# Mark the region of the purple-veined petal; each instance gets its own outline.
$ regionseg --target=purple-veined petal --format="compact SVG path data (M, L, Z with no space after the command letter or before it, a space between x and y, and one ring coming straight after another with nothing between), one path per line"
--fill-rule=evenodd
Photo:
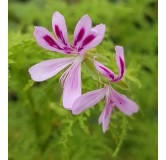
M76 115L77 114L79 114L85 110L93 106L99 102L105 95L107 90L107 88L103 88L101 89L100 89L88 92L82 95L77 99L75 101L72 107L72 113Z
M138 107L136 103L128 98L124 95L117 92L113 89L111 89L111 94L112 100L121 112L125 113L127 115L132 115L134 113L138 112Z
M125 65L124 54L124 50L122 46L117 46L115 47L116 55L116 62L119 69L119 74L117 78L117 80L123 79L122 78L125 72Z
M110 120L111 113L113 109L114 105L112 104L114 103L109 100L107 100L106 104L103 111L102 112L100 116L98 122L99 120L99 124L103 123L102 124L102 127L104 134L105 132L108 128Z
M38 82L43 81L52 77L55 75L70 64L73 63L73 62L75 58L61 58L57 59L47 60L39 63L33 66L29 69L29 74L30 72L31 77L33 80Z
M114 72L113 72L102 64L95 60L95 56L94 58L94 65L95 67L98 71L100 73L112 81L113 79L114 81L115 76Z
M88 15L84 15L78 22L75 28L74 34L73 45L76 46L78 45L87 34L90 30L92 26L92 23L90 17Z
M34 32L34 36L39 46L40 46L48 50L57 52L64 53L63 49L61 47L57 41L53 37L48 30L43 27L40 27L36 26Z
M78 51L81 53L83 53L85 51L95 47L103 40L105 32L105 26L104 24L101 24L97 25L93 28L91 30L87 35L82 41L79 47Z
M81 62L76 62L68 72L68 74L65 79L63 86L64 90L63 88L63 104L64 108L71 110L72 108L73 103L81 94Z
M119 71L118 77L116 74L115 76L115 73L106 67L102 64L96 61L95 58L94 56L94 64L97 70L103 75L109 79L110 79L111 82L115 82L119 81L123 78L125 71L125 67L124 52L123 47L119 46L117 46L115 47L116 55L116 61Z
M66 24L64 17L64 16L57 11L58 12L56 12L53 14L52 23L53 30L58 39L63 45L68 46L68 36Z

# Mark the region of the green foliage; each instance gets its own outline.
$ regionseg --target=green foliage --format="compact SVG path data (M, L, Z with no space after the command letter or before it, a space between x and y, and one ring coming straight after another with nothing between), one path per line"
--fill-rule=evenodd
M83 159L92 160L141 160L157 160L157 84L158 86L157 76L157 0L151 0L140 1L134 0L72 0L9 0L9 160L62 160L79 160ZM51 20L53 12L58 10L65 16L69 34L69 39L72 40L72 36L75 25L81 16L88 13L92 19L94 25L101 23L106 24L106 34L104 40L99 46L88 53L90 58L97 54L97 60L118 73L118 69L115 62L115 53L114 49L115 45L124 45L126 64L127 69L124 80L118 83L112 84L119 92L124 93L129 97L137 102L140 107L139 113L131 117L127 117L117 110L116 108L111 116L111 121L107 132L103 135L102 127L98 125L98 118L104 106L103 102L77 116L72 115L70 111L66 111L62 106L61 98L62 88L59 82L59 78L63 71L47 81L37 83L31 80L28 70L31 66L43 60L66 56L61 54L48 51L38 46L33 36L33 29L34 25L46 27L52 32L51 24ZM93 67L91 59L87 59L82 66L82 71L83 93L102 87L98 81L102 82L106 80L99 75Z

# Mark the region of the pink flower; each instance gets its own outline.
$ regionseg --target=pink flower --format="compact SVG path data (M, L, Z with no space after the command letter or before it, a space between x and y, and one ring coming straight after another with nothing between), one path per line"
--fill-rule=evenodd
M71 65L60 78L63 86L63 106L67 109L71 109L72 105L76 98L78 98L81 94L81 63L85 58L85 54L84 56L85 51L91 49L99 44L102 40L104 36L105 30L105 25L101 24L97 25L92 29L92 23L90 17L87 15L85 15L80 19L75 28L73 41L72 45L69 44L68 39L67 29L64 17L58 12L54 12L52 20L52 24L53 30L56 36L56 38L53 37L48 30L42 27L35 27L34 36L38 44L39 45L44 48L51 51L59 52L64 54L71 55L71 58L62 58L47 60L32 66L29 70L30 75L33 80L38 82L46 80L52 77L69 65Z
M72 113L74 114L78 114L87 109L93 106L99 102L99 101L105 97L106 104L104 109L99 118L99 124L103 123L102 124L103 132L105 132L107 130L110 120L111 113L114 107L117 106L120 111L127 115L131 115L136 112L138 111L138 107L136 103L131 100L124 95L119 93L113 89L110 85L106 84L105 83L105 87L100 89L95 90L90 92L88 92L82 95L78 98L76 100L73 104L72 109ZM119 75L116 76L114 72L113 72L109 69L94 59L94 64L97 70L103 75L108 78L111 82L115 82L121 80L123 77L125 72L125 68L124 53L123 47L119 46L117 46L115 47L116 53L116 62L119 69Z

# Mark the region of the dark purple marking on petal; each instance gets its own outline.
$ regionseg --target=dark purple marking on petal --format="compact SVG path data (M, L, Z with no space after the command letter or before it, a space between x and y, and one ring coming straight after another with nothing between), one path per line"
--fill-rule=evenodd
M55 30L57 37L61 39L62 35L62 32L56 24L55 26Z
M95 37L95 35L91 34L92 35L88 35L84 40L82 43L82 47L83 47L91 42Z
M75 50L73 48L65 47L62 49L65 50L65 53L70 54Z
M78 50L79 53L82 49L85 49L83 47L79 47Z
M114 79L114 75L110 73L110 71L105 68L101 66L99 66L100 68L104 70L107 74L107 75L113 79Z
M85 33L85 29L83 28L82 27L78 34L74 42L74 45L77 45L78 42L81 41Z
M46 34L43 38L49 45L55 48L60 49L61 49L59 46L54 40L51 36L47 35Z
M124 73L124 68L125 70L124 66L124 62L121 57L119 57L121 70L121 77L122 77Z
M120 56L119 58L120 64L120 74L117 78L112 81L115 82L116 82L122 79L125 71L125 65L123 60ZM120 104L121 104L121 103L120 102Z
M67 45L62 33L62 32L56 24L55 26L55 32L59 40L65 45Z

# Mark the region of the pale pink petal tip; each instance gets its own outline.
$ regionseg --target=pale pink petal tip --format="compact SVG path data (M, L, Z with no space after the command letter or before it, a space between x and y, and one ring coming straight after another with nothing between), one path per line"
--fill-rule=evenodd
M112 95L113 101L114 101L116 106L117 106L119 110L127 115L132 115L134 113L138 112L138 106L135 102L128 98L124 95L119 93L112 89L113 97Z
M108 128L110 122L110 118L112 110L113 110L114 106L113 102L111 102L110 95L107 95L106 98L106 104L103 111L102 112L98 120L98 121L100 125L102 122L102 127L104 134Z
M65 80L64 79L63 90L63 104L64 108L69 109L67 110L71 110L72 108L72 106L75 100L80 96L81 96L81 64L82 63L78 62L72 66L71 67L70 71L69 71L67 76Z
M98 103L105 95L106 91L106 88L102 88L102 89L95 90L90 92L88 92L82 95L78 98L77 98L72 107L72 113L75 115L79 114L85 110L86 110L91 107Z
M121 58L124 62L124 51L123 46L115 46L116 57L116 61L118 61L118 58Z
M70 64L74 61L74 58L61 58L57 59L47 60L39 63L33 66L28 70L31 76L31 77L33 80L38 82L46 80L54 76L55 75Z

